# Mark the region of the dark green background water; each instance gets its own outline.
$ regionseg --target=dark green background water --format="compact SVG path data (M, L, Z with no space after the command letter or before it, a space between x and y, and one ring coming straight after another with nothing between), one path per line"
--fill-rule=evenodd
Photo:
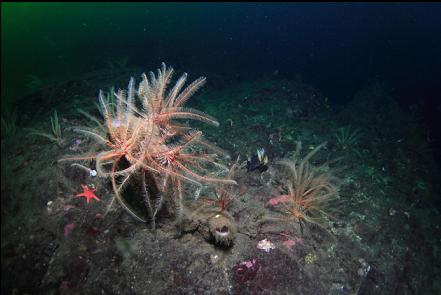
M218 4L196 3L153 4L147 3L2 3L2 68L2 101L9 100L17 101L28 89L29 82L38 76L38 82L43 84L76 76L122 61L131 66L139 66L147 70L156 69L162 60L178 70L208 76L211 85L242 79L247 80L273 73L290 78L301 75L305 81L315 86L333 101L344 102L369 81L376 80L386 84L396 92L396 98L406 107L415 103L425 110L425 120L432 126L436 126L440 112L441 40L441 6L435 3L423 4L394 3L388 4L312 4L224 3ZM439 145L438 129L434 128L431 136Z

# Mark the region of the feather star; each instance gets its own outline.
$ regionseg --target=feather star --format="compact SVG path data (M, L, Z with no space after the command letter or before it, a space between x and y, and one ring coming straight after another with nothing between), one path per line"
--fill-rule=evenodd
M92 190L86 185L81 185L83 189L83 192L79 194L75 195L78 197L85 197L87 201L88 204L90 200L90 199L94 199L98 201L100 201L100 199L95 195L96 189L92 189Z

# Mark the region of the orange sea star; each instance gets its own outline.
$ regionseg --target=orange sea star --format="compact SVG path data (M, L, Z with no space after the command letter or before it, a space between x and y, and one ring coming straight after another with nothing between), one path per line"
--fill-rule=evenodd
M95 195L96 189L88 189L90 188L86 185L83 185L82 183L83 192L79 194L75 195L78 197L85 197L87 201L88 204L90 200L91 199L95 199L98 201L100 201L100 199Z

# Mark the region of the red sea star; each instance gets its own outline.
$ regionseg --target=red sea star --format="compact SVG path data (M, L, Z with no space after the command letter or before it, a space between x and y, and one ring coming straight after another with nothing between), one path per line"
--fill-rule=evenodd
M79 194L75 195L78 197L85 197L87 199L87 203L89 203L90 199L97 199L95 200L100 201L100 199L95 195L96 189L92 189L92 190L86 185L81 185L83 189L83 192Z

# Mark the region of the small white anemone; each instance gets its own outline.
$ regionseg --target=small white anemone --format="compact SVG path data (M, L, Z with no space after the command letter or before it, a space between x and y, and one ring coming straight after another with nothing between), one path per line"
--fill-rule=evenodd
M266 164L268 163L268 158L266 154L265 156L265 152L264 148L261 148L257 149L257 154L258 158L261 163Z

